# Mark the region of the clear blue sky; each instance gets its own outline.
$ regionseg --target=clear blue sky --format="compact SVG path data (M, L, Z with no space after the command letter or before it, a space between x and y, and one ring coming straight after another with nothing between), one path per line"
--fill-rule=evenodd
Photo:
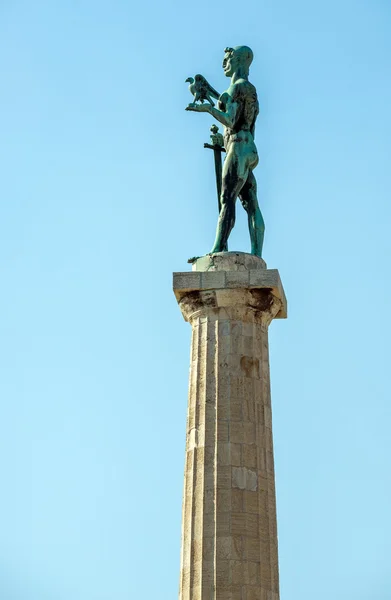
M183 111L190 98L184 79L200 71L221 91L228 82L220 69L224 47L247 43L256 53L250 79L258 87L261 109L256 136L261 159L257 172L260 201L267 227L264 256L270 267L279 269L289 300L289 320L272 323L270 334L282 600L387 600L391 599L390 360L391 151L390 8L388 0L249 0L245 2L94 0L2 0L0 7L0 165L0 277L0 477L0 600L173 600L178 590L181 504L190 328L182 319L171 289L171 271L188 270L187 257L208 252L215 236L216 210L212 156L204 148L212 118ZM230 248L249 250L245 217L240 208Z

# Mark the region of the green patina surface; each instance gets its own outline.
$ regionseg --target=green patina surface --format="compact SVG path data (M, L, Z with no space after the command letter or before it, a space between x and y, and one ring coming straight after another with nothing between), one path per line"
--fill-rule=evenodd
M259 111L259 107L256 89L248 80L249 68L254 55L248 46L238 46L234 48L226 48L222 66L226 76L231 78L230 87L221 95L200 75L187 79L190 83L189 88L195 100L185 108L189 111L208 113L224 126L224 145L226 152L221 178L221 189L218 185L219 201L219 215L215 241L210 253L227 251L229 236L235 223L235 213L236 201L238 197L247 213L251 245L251 253L262 258L262 251L265 225L258 205L256 181L253 172L258 163L258 155L254 140L255 124ZM212 136L212 145L216 148L221 143L215 143ZM214 104L212 98L217 99L217 108ZM217 130L211 133L218 138Z

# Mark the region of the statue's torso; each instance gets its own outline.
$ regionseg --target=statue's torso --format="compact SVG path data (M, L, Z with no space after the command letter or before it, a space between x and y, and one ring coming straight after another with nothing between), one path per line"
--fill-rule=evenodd
M242 79L230 85L227 91L222 94L219 99L219 108L225 112L229 103L234 101L237 105L237 113L236 122L233 128L226 127L224 132L225 146L229 146L234 141L243 141L249 143L254 144L255 123L259 110L259 106L256 89L249 81Z

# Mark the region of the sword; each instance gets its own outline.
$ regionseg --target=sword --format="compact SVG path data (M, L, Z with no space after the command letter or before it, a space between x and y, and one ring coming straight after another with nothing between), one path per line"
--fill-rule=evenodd
M211 140L212 144L204 143L204 148L212 149L214 152L214 160L215 168L216 184L218 203L218 210L220 215L221 205L222 174L222 152L226 152L224 145L224 140L223 135L219 132L218 128L215 124L210 127L211 135ZM224 247L224 251L228 251L228 246Z

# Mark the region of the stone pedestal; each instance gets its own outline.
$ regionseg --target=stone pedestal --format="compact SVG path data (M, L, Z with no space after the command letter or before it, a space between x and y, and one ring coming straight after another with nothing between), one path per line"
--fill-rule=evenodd
M192 273L174 273L174 291L184 317L192 326L191 361L187 426L185 474L183 504L180 592L179 600L279 600L276 510L268 350L268 327L273 318L286 318L286 300L277 270L266 270L264 261L254 256L242 253L228 252L199 258L194 264Z

